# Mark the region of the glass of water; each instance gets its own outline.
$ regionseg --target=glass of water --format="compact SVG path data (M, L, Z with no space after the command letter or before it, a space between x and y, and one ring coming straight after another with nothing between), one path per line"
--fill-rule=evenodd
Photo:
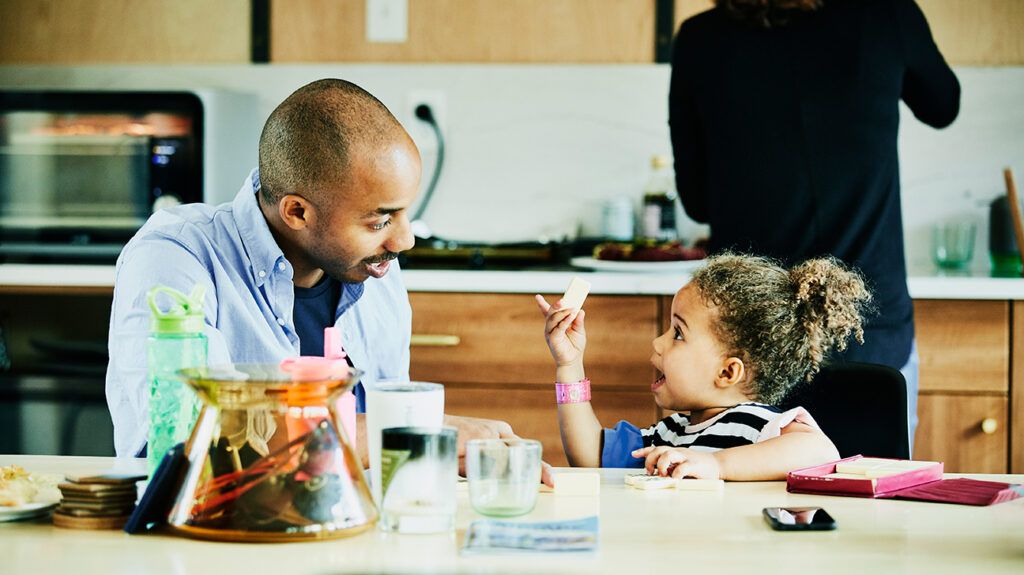
M977 225L971 220L955 220L936 224L933 229L933 255L936 265L941 268L959 270L968 267L973 257L975 239L977 232Z
M478 512L486 516L508 517L526 514L534 508L540 483L542 447L540 441L523 439L479 439L466 442L466 469L471 506Z

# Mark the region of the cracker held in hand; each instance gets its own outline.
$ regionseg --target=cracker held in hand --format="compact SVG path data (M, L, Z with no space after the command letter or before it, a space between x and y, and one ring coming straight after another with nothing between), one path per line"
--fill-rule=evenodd
M591 288L591 284L585 280L578 277L573 277L564 295L561 300L563 308L581 309L586 298Z

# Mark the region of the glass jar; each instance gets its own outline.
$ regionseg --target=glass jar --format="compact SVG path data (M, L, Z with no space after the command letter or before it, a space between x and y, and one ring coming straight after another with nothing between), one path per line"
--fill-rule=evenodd
M334 408L335 399L354 385L360 374L339 360L333 369L286 371L275 365L245 365L187 369L180 372L205 403L186 449L188 468L168 520L172 529L185 535L205 539L250 542L322 539L350 536L365 531L376 523L378 515L363 475L363 468L344 432Z

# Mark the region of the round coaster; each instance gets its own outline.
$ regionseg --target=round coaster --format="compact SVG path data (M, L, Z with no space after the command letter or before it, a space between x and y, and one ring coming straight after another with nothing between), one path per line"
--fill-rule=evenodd
M119 529L124 527L130 515L123 515L111 517L94 517L76 516L65 513L56 509L53 513L53 521L54 525L61 528L98 530L107 529Z

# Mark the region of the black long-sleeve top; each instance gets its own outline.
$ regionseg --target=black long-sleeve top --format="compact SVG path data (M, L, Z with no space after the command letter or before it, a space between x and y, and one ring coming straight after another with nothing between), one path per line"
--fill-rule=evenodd
M827 0L818 12L795 14L787 25L764 30L733 19L720 7L697 15L682 23L675 42L670 93L670 122L678 190L688 216L711 225L710 251L729 249L772 256L788 264L829 253L862 270L872 288L879 313L868 320L864 346L852 345L845 359L880 363L899 368L907 361L913 336L913 310L906 283L897 150L898 104L901 98L921 121L938 128L950 124L959 113L960 83L936 47L923 14L912 0Z

